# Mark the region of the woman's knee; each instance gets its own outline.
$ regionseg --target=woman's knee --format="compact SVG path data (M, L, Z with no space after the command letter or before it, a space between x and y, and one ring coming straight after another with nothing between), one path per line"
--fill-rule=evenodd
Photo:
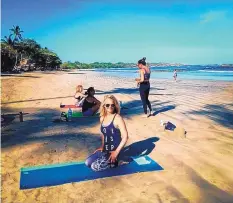
M98 159L100 157L102 152L98 151L97 151L93 154L92 154L86 159L85 164L86 166L90 168L93 162L95 162L97 158Z
M92 163L92 160L89 158L87 158L85 162L85 165L90 168Z
M87 167L91 167L91 165L97 158L97 153L91 155L86 159L85 164Z

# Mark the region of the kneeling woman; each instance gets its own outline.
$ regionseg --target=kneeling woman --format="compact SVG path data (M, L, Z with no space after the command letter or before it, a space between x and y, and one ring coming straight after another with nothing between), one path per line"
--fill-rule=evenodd
M104 98L104 102L101 104L100 113L100 118L102 137L102 144L101 148L97 149L92 155L88 157L86 161L86 165L95 171L101 171L105 170L109 168L118 166L118 156L128 139L128 134L125 123L123 119L120 115L120 110L119 105L115 97L111 95Z
M97 112L99 108L101 103L100 102L99 100L98 100L94 97L95 91L93 87L89 87L86 92L87 96L84 101L82 107L82 112L84 116L92 116Z

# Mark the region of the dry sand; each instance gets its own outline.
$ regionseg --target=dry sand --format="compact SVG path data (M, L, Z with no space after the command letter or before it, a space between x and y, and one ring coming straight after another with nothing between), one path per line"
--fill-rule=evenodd
M175 82L171 80L152 80L150 99L156 113L152 118L141 118L142 108L137 88L133 80L103 76L97 73L80 71L81 72L64 72L30 73L13 76L2 76L2 113L9 114L17 114L21 111L28 114L24 115L24 122L20 122L17 115L12 123L2 128L2 179L1 200L5 203L29 203L46 202L50 203L95 202L113 203L120 202L144 202L159 203L163 202L180 203L233 203L233 195L233 86L233 82L225 82L186 80ZM148 155L164 168L164 170L130 175L119 177L114 177L85 182L65 184L58 186L24 190L19 190L20 171L21 167L76 161L82 161L96 148L100 146L99 125L98 118L84 118L69 122L53 122L60 114L59 103L74 103L73 96L76 84L82 84L86 88L93 85L98 91L96 95L101 101L105 94L114 94L126 106L130 108L121 112L126 122L129 134L129 144L155 137L159 138L158 142L152 143L147 147L154 147L153 151ZM160 120L169 121L177 126L175 131L164 131L160 125ZM184 128L187 132L185 139L183 136Z

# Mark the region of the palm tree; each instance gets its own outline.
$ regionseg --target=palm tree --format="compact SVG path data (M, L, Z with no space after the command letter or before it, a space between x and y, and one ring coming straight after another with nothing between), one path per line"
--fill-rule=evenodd
M14 26L13 24L13 28L9 30L13 33L8 37L14 36L13 43L12 45L15 49L16 43L17 42L23 39L21 33L23 32L18 25ZM16 54L15 67L17 66L18 58L18 53L16 50ZM21 53L21 57L22 59L22 55Z
M12 35L14 36L13 42L15 42L21 40L22 40L22 35L20 34L24 31L20 30L20 28L17 24L17 26L13 26L13 28L9 30L13 33L9 36L13 36Z

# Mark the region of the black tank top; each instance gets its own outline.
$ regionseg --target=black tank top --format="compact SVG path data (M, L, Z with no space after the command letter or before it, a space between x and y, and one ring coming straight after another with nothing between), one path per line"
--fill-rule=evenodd
M150 73L146 72L145 68L144 70L145 71L144 75L144 79L145 81L149 81L150 77L150 74L152 73L148 72Z
M84 112L91 108L95 105L95 102L90 103L90 102L87 101L87 99L85 99L83 104L82 107L82 112Z
M85 97L78 96L80 97L74 97L79 101L80 101Z

